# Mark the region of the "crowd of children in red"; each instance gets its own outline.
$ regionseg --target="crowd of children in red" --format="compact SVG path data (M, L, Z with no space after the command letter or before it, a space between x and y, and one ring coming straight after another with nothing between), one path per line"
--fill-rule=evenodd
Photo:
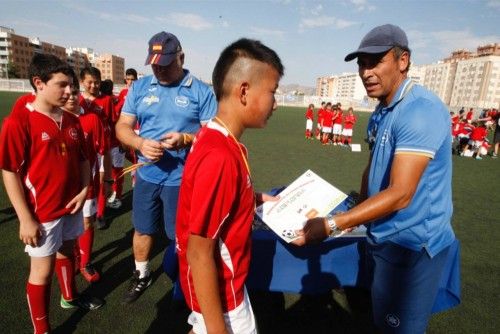
M341 103L333 104L330 102L322 102L320 107L317 112L315 133L313 135L314 115L314 105L310 104L305 114L306 122L306 130L305 135L306 139L316 139L321 141L322 145L333 145L350 146L352 142L353 129L354 125L357 121L357 117L354 115L352 106L349 108L345 114L341 108Z
M488 134L488 130L495 130L493 141L494 148L491 154L492 158L497 158L500 141L500 113L495 109L486 109L479 117L474 119L474 112L472 108L465 114L463 107L457 115L450 111L451 121L451 129L453 144L453 149L456 154L467 157L473 157L478 160L482 160L482 157L488 154L492 145L487 138Z

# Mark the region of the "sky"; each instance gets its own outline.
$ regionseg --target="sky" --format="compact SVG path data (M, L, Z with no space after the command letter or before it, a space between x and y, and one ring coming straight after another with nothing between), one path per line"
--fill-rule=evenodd
M210 81L212 69L220 53L225 46L242 37L258 39L278 53L285 67L285 74L280 83L314 87L317 77L357 71L356 62L344 62L345 55L356 49L364 35L375 26L387 23L399 25L407 33L412 54L413 64L420 65L434 63L448 56L453 50L464 49L475 51L478 45L500 42L499 18L500 14L500 0L473 1L469 0L434 1L428 0L337 0L325 1L303 0L165 1L95 1L65 1L61 0L29 1L12 1L0 0L0 25L14 29L17 34L64 46L88 47L99 53L111 53L125 57L125 67L135 67L140 73L151 74L151 69L143 64L147 54L147 42L156 32L165 31L173 33L179 38L185 53L185 67L202 80Z

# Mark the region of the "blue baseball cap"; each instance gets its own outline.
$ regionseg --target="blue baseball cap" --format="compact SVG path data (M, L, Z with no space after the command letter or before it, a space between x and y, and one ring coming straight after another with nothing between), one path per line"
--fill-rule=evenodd
M175 57L177 53L182 50L180 43L176 36L170 33L162 31L162 32L156 34L149 40L149 44L148 55L145 62L145 65L154 64L165 66L169 65Z
M352 60L362 54L376 54L383 53L397 46L409 50L407 37L404 31L398 26L390 24L385 24L374 28L363 38L357 50L347 55L344 60L347 62Z

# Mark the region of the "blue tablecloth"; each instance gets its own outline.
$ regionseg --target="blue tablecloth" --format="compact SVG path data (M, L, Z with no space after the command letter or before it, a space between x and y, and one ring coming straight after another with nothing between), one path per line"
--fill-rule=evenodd
M310 294L317 294L327 292L334 288L345 287L360 287L369 288L369 276L365 268L366 254L365 256L366 238L346 238L328 239L318 245L299 247L288 244L277 237L273 232L265 230L256 230L253 234L252 258L250 270L246 285L248 289ZM432 312L438 312L454 307L460 303L460 245L457 239L451 246L446 264L440 284L440 288Z

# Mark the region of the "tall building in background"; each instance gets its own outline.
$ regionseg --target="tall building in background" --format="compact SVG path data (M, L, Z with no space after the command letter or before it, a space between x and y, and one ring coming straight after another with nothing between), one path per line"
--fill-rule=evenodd
M101 75L103 80L110 79L116 84L124 84L124 75L125 71L124 58L116 55L108 54L104 54L97 57L95 61L94 66L101 71Z
M332 96L333 92L333 87L335 79L334 76L324 76L326 77L321 77L317 78L316 83L316 96L323 97L328 97Z
M14 30L10 28L0 26L0 78L28 78L28 67L32 58L35 53L53 54L61 59L65 60L72 66L78 74L83 67L93 65L101 70L103 79L110 79L115 83L122 84L124 76L124 58L116 55L106 54L100 56L94 52L92 48L81 48L65 47L42 41L38 38L30 38L16 34Z

